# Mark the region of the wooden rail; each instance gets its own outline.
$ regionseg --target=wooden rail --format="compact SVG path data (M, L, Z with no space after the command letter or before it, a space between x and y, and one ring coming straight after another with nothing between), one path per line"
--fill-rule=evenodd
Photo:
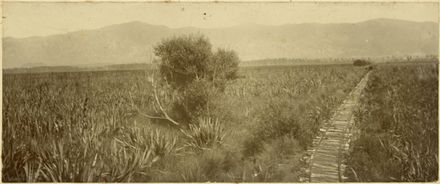
M353 128L353 112L356 106L358 105L360 96L362 91L365 87L370 73L367 73L339 107L330 120L321 127L321 134L313 140L314 143L311 150L309 150L310 154L309 163L308 161L309 167L307 172L310 176L306 178L306 182L341 182L345 180L343 174L345 170L345 166L343 162L343 156L348 149L350 139Z

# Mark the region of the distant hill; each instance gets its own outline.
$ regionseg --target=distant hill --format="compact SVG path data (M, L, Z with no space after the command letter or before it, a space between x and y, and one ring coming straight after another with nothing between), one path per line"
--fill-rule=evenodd
M214 47L230 48L236 50L242 60L254 60L270 58L303 58L381 56L396 55L417 55L432 54L437 55L438 49L438 24L434 22L417 22L389 19L376 19L357 23L323 24L313 23L270 26L250 24L224 28L208 29L195 28L191 27L174 29L163 26L151 25L140 22L132 22L110 26L94 30L86 30L57 35L43 37L17 38L3 38L3 67L7 68L35 66L63 66L125 64L134 63L149 63L154 56L151 49L162 39L175 35L194 33L202 33L210 39Z

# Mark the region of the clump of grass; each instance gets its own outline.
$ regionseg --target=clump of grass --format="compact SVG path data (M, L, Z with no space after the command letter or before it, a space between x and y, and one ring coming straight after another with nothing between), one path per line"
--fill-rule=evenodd
M224 137L226 136L226 132L222 125L218 119L214 119L207 117L209 118L199 118L198 124L190 124L188 130L182 130L182 132L188 140L186 146L193 149L200 150L209 149L217 145L223 144Z

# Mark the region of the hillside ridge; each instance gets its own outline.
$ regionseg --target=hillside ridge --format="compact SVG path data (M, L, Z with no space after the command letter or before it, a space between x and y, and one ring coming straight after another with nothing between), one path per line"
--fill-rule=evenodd
M223 28L198 28L192 27L172 28L161 25L154 25L137 21L111 25L97 29L78 31L41 37L15 38L7 37L3 38L3 68L36 66L69 66L86 65L99 63L108 64L121 64L150 62L154 55L152 51L154 46L162 39L173 36L193 33L206 35L212 43L214 48L218 47L236 50L241 60L254 60L270 58L302 58L386 56L438 54L438 24L434 22L417 22L394 19L373 19L356 23L310 23L273 25L246 24Z

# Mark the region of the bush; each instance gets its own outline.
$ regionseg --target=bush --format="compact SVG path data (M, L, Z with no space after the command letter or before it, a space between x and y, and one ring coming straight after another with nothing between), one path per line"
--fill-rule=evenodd
M191 122L204 115L207 110L209 99L218 92L224 91L227 81L237 78L239 58L235 52L222 49L218 49L214 54L211 50L211 45L208 39L201 35L187 35L185 36L175 37L162 41L158 46L154 48L156 54L160 59L160 73L164 82L170 85L172 89L178 91L178 99L174 104L174 112L178 117L178 119L184 122Z
M353 61L353 65L356 66L364 66L372 64L371 63L371 62L361 59L357 59Z
M209 67L209 71L211 72L209 75L210 80L212 80L216 87L222 90L224 90L226 82L229 80L232 80L238 78L237 74L238 70L239 59L237 55L234 51L230 51L223 49L218 49L216 53L214 53L212 59L212 63Z
M206 75L209 62L212 56L211 47L212 47L207 38L200 36L194 36L190 35L188 36L175 37L163 41L157 46L154 49L155 55L160 57L160 73L165 79L169 83L176 89L184 89L190 83L197 78L202 78Z
M263 147L264 142L270 141L285 136L289 136L293 137L301 142L303 142L304 137L302 132L303 128L298 119L293 112L295 113L294 106L287 102L283 101L274 100L266 106L262 111L266 113L260 115L258 119L258 123L253 131L253 136L249 139L244 141L244 150L243 155L246 157L252 157L258 154L264 150Z
M213 85L208 81L202 79L198 79L187 85L185 90L180 93L178 100L174 102L173 107L173 111L176 115L179 120L190 123L196 121L198 121L198 117L200 117L204 115L208 115L208 107L211 98L215 96L217 92L213 87Z
M160 72L167 82L171 84L175 89L184 90L192 82L196 79L208 79L209 81L221 84L228 80L235 79L237 75L239 59L235 52L221 49L214 53L211 50L212 46L207 38L201 35L187 35L185 36L175 37L163 41L156 47L154 49L156 56L160 57Z

